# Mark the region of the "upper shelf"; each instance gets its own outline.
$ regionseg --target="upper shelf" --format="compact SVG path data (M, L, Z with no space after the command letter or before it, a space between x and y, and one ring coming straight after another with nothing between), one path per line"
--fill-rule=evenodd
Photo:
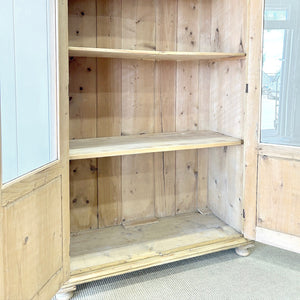
M93 57L112 58L133 59L150 60L181 61L204 60L209 60L232 59L242 59L247 55L244 53L235 53L213 52L187 52L165 51L134 50L118 49L98 48L76 47L69 47L69 55L79 57Z
M176 132L172 133L162 133L138 135L122 136L85 139L70 140L70 160L91 158L110 157L115 156L139 154L171 151L186 150L217 147L238 145L242 144L242 140L211 131L190 131L180 133Z

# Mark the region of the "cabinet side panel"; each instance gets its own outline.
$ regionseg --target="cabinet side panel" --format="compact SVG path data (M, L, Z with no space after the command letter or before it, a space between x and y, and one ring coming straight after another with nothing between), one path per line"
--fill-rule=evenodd
M217 216L232 227L241 232L242 230L242 213L243 205L242 201L243 193L242 187L243 183L242 167L243 153L241 147L223 147L225 148L209 149L209 169L208 192L209 196L208 201L208 206L216 216Z
M177 67L177 86L176 109L176 131L197 130L199 125L198 123L199 115L199 83L198 79L199 73L199 62L178 62ZM196 207L197 198L198 152L196 151L184 151L176 152L176 213L184 213L194 211ZM199 20L201 7L201 1L178 0L177 40L177 51L200 51L200 24Z
M228 61L212 63L210 66L211 71L210 74L210 91L209 128L218 132L243 139L244 129L244 111L246 79L245 75L246 71L246 67L244 59L239 61ZM230 225L239 231L242 231L243 201L243 173L244 171L243 146L218 149L213 149L209 150L209 175L208 184L209 188L208 197L208 207L218 216ZM243 52L245 47L247 18L247 1L226 1L212 1L212 17L211 40L213 50L218 51Z
M243 174L244 170L243 155L243 146L238 146L221 149L213 149L209 150L209 175L208 184L209 188L208 205L216 215L239 231L242 231L243 187ZM211 65L211 70L210 117L210 129L222 133L239 138L243 138L243 126L245 87L245 65L244 61L230 61L228 62L219 62Z
M176 79L177 67L177 62L157 62L155 68L155 132L172 132L176 131L175 122ZM170 216L175 215L175 210L176 206L175 199L175 152L168 152L164 153L154 153L154 159L155 193L155 215L158 217ZM170 0L164 1L156 1L156 50L171 51L176 51L177 11L177 1Z
M150 61L123 60L122 65L122 135L137 134L141 134L149 132L154 132L154 87L155 63ZM127 156L122 157L122 218L125 222L154 216L154 154L143 155ZM123 43L122 47L126 49L142 49L151 50L155 49L155 8L154 1L144 0L127 0L122 2L122 37Z
M122 128L122 60L116 59L97 59L97 137L112 136L120 136ZM122 161L121 157L113 157L98 159L98 217L99 227L110 226L120 224L121 220L122 186L122 179L121 167ZM97 47L108 48L122 48L122 0L97 0Z
M81 138L89 138L96 137L96 74L97 72L96 59L92 58L74 58L70 57L70 82L69 86L70 120L70 139ZM97 163L95 159L90 160L72 161L70 164L70 183L71 231L74 232L98 227L97 216ZM96 0L80 1L74 1L69 1L69 44L72 46L77 46L96 47Z

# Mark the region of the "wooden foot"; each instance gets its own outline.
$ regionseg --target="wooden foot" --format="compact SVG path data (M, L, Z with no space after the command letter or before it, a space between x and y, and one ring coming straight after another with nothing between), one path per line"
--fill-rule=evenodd
M57 292L56 296L55 297L56 300L68 300L72 298L74 294L75 289L76 291L76 286L73 287L63 288Z
M242 246L235 248L235 250L236 254L242 257L245 257L249 256L251 252L250 252L249 248L253 247L253 245L245 245L247 246Z

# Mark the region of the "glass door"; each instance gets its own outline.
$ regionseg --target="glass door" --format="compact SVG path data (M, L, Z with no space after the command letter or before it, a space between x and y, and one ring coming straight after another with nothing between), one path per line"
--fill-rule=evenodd
M269 0L265 1L264 22L263 49L262 86L261 128L261 143L300 146L300 96L299 92L300 86L300 76L299 74L300 60L299 50L300 46L299 13L299 1L293 0L286 1L274 0Z
M57 113L56 95L57 91L56 87L57 83L56 72L57 63L56 58L56 38L55 29L56 25L55 12L55 1L32 1L17 0L13 1L3 1L2 8L3 13L0 19L1 30L0 65L1 128L2 150L2 183L6 183L14 179L54 161L58 158Z

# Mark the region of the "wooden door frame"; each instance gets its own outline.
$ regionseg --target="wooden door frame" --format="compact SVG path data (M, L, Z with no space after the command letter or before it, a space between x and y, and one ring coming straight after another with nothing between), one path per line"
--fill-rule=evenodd
M5 250L5 235L4 216L5 207L16 202L25 195L52 181L55 177L61 177L61 189L62 197L61 201L62 239L62 266L60 274L56 273L37 293L33 299L43 299L54 296L49 294L48 289L48 285L56 286L58 290L62 284L68 280L70 275L70 264L69 251L70 235L69 202L69 112L68 89L69 78L68 65L68 25L67 0L56 0L56 18L57 60L57 83L58 113L57 117L58 123L58 140L59 156L57 160L25 175L7 184L2 185L2 170L0 167L0 271L0 298L7 299L6 290L8 285L5 282ZM1 137L0 139L0 162L1 160Z
M264 5L264 0L248 0L248 40L247 63L247 86L248 92L246 97L245 124L245 138L244 161L245 165L244 186L244 233L245 237L254 240L256 239L256 221L257 215L256 211L257 207L257 185L258 145L260 138L259 126L260 122L260 109L261 87L262 46L263 13Z
M70 221L69 184L69 71L68 36L68 0L58 0L58 54L59 62L58 60L59 69L59 96L60 110L59 115L60 123L60 150L62 165L62 175L64 179L62 182L62 195L65 200L62 203L62 223L63 227L62 231L63 237L63 259L64 281L65 282L70 278L70 257L69 253L70 243Z
M288 250L300 253L300 237L295 236L267 229L257 226L257 204L258 172L258 157L264 155L287 159L291 159L300 160L300 153L298 147L260 143L260 127L261 105L261 83L263 28L264 4L266 0L248 0L248 40L247 63L248 69L247 73L248 93L246 99L245 130L245 162L244 197L244 233L245 237L260 242Z

